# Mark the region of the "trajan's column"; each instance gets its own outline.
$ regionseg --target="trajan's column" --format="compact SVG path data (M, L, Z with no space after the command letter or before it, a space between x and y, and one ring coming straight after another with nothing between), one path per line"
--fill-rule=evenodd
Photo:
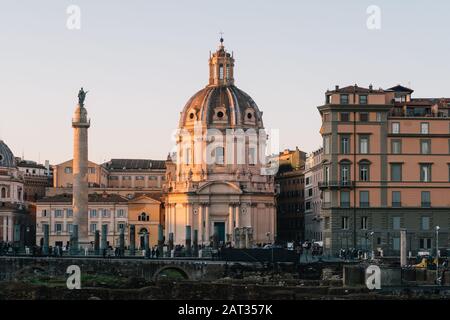
M88 169L88 129L90 126L90 121L87 117L87 111L84 107L84 101L87 93L81 88L78 94L79 102L75 110L72 122L72 126L74 129L74 143L73 166L73 205L74 227L74 232L78 231L78 241L79 245L84 245L88 243Z

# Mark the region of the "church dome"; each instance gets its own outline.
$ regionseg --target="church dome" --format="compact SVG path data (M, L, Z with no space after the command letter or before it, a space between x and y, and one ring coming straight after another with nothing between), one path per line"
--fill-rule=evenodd
M262 115L253 99L246 93L238 88L234 84L234 57L226 51L223 45L223 38L217 51L209 58L210 73L209 83L205 88L199 91L191 97L185 106L181 114L179 126L182 128L192 126L197 121L209 128L211 127L222 128L263 128Z
M15 159L13 154L9 147L1 140L0 141L0 167L15 167Z

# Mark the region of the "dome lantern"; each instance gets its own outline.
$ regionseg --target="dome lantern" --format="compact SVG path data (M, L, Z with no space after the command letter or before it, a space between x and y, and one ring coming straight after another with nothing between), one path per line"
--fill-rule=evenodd
M221 36L219 46L216 52L210 55L209 64L210 70L209 85L218 86L225 86L234 84L234 60L233 55L227 52L223 44L223 39Z

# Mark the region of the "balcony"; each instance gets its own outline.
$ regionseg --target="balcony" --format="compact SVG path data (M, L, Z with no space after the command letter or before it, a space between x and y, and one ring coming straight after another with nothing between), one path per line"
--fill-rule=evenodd
M354 181L350 180L340 180L338 181L326 181L320 182L319 181L318 186L320 189L331 188L353 188L354 186Z
M421 203L421 207L424 208L430 208L431 206L431 202L423 201Z

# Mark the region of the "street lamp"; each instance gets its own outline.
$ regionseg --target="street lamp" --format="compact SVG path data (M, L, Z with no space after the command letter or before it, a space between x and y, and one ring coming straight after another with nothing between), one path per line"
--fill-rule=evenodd
M435 227L436 231L436 284L439 284L439 244L438 239L440 227L438 226Z
M374 257L375 253L374 255L373 240L374 232L372 232L374 231L370 232L371 240L371 259L374 260Z

